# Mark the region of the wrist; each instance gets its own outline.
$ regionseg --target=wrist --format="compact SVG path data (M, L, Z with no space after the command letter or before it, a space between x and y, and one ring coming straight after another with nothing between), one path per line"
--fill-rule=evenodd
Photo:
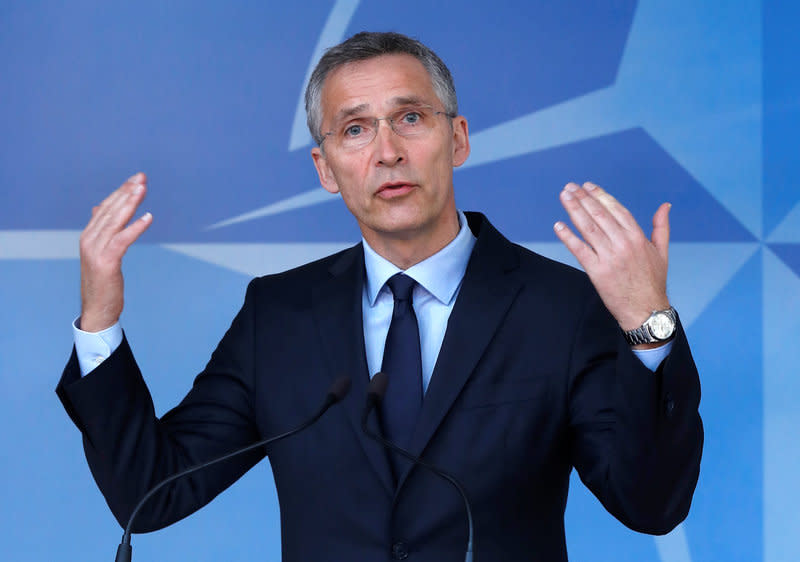
M639 306L636 311L617 318L618 323L623 331L626 332L633 330L639 327L648 320L651 315L656 311L666 310L672 307L665 296L664 298L651 300L650 302L656 304L649 306Z
M628 343L635 349L652 349L672 339L677 328L677 312L670 306L667 308L654 310L644 322L639 326L630 330L624 330L624 336Z
M82 312L76 321L76 325L82 332L95 333L102 332L118 323L119 318L112 318L105 316L99 316Z
M663 346L667 344L672 339L659 342L648 343L632 345L631 348L633 350L642 351L656 349Z

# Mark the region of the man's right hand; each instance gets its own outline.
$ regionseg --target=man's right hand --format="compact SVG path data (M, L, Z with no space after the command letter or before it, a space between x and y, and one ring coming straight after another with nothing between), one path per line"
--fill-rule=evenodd
M98 206L92 208L92 217L80 236L81 290L82 307L80 325L81 331L98 332L110 327L118 321L124 305L124 283L121 269L122 259L128 248L152 223L152 217L149 212L129 225L128 223L146 194L146 175L138 172L111 194Z

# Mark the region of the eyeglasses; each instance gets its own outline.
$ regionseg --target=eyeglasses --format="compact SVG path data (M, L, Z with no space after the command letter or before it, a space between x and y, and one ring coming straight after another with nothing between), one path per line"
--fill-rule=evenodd
M450 118L456 117L443 111L436 111L434 107L429 105L414 105L401 108L384 117L376 117L366 116L349 118L334 126L332 130L324 133L320 145L327 140L337 148L346 151L354 151L363 148L372 142L377 135L379 127L379 121L386 120L393 131L401 137L410 138L425 136L436 127L436 116L445 115Z

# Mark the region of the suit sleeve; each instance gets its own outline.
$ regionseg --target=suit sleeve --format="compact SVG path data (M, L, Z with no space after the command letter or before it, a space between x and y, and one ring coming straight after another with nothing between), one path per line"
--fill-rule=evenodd
M658 534L668 533L687 516L698 477L703 443L703 428L698 410L700 398L699 376L683 329L679 322L671 352L654 373L646 368L630 349L619 328L596 294L592 291L573 343L570 370L569 406L572 460L582 480L610 512L627 526L637 531Z
M124 527L134 507L145 493L164 478L182 470L256 441L259 437L254 414L254 370L253 365L255 292L251 281L243 306L214 352L205 369L196 378L192 388L180 404L159 419L155 414L152 399L126 339L100 366L81 379L74 349L56 390L69 416L82 433L85 453L94 478L118 522ZM263 450L257 450L202 470L194 475L179 479L151 498L139 513L132 529L136 532L145 532L164 527L190 514L206 504L265 456Z

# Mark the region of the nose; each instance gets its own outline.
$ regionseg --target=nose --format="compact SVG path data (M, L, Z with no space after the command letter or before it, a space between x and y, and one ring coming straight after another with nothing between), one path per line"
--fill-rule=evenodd
M375 141L375 148L377 161L377 165L390 166L396 165L404 160L403 145L403 139L392 128L388 120L384 118L378 121Z

